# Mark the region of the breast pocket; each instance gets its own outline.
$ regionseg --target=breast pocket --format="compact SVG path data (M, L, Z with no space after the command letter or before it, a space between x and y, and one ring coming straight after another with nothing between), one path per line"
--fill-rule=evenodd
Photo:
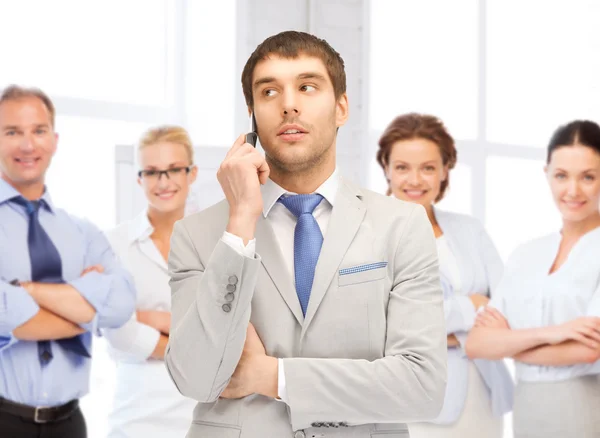
M378 263L374 263L361 265L340 269L338 277L338 286L341 287L375 281L385 278L386 272L387 262L380 262Z

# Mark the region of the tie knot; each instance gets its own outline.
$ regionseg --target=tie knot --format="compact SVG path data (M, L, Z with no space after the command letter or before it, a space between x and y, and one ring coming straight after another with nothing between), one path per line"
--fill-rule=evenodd
M37 212L40 206L42 201L30 201L21 196L17 196L17 197L11 199L11 201L25 208L28 214L31 215Z
M323 198L323 196L316 194L302 194L300 195L294 195L280 198L279 201L291 212L298 218L303 214L312 214L314 210L319 204Z

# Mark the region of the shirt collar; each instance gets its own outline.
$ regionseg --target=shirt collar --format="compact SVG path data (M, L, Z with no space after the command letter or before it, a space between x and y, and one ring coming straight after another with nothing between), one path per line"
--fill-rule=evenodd
M154 229L148 218L148 213L146 209L145 209L139 214L130 222L128 232L130 243L137 241L141 241L146 239L150 237L154 231Z
M286 190L270 179L268 179L266 183L261 188L261 192L263 200L263 216L266 218L273 207L282 195L295 195L296 193L286 191ZM334 207L340 181L339 173L337 167L329 177L314 193L320 194L325 199Z
M22 196L14 187L4 180L5 179L0 178L0 205L10 200L15 197ZM43 194L40 199L44 201L42 204L46 209L52 213L54 213L55 208L46 186L45 185Z

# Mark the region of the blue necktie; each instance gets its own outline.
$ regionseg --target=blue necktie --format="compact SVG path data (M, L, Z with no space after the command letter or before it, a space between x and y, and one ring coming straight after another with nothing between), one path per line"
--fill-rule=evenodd
M323 197L317 194L312 194L308 195L296 195L280 198L279 201L293 214L298 218L294 234L294 258L295 284L297 293L301 306L304 317L305 316L311 292L316 265L318 260L323 241L323 237L319 226L312 213Z
M20 196L12 199L13 202L24 207L29 217L28 240L28 246L31 265L31 278L33 282L52 283L64 283L62 276L62 262L58 251L48 235L40 224L38 216L40 207L46 203L42 200L38 201L29 201ZM75 336L74 338L62 339L55 341L60 345L67 350L84 357L90 357L90 356L80 336ZM52 354L50 341L38 341L38 349L41 365L47 365L52 359Z

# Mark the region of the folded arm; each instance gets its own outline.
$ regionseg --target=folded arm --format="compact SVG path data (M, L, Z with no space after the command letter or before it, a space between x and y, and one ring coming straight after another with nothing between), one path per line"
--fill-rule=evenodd
M182 394L201 402L211 402L216 400L226 387L241 357L250 317L250 305L256 284L260 263L260 258L245 257L222 240L218 242L208 260L202 262L184 222L177 222L171 238L171 250L169 258L169 269L172 298L172 319L169 341L165 355L166 366L173 381ZM235 286L234 299L229 303L225 298L228 284Z
M351 424L386 423L430 420L437 416L442 406L445 391L447 347L437 253L433 234L423 209L416 207L398 241L393 263L394 276L389 298L387 314L387 332L384 358L372 360L290 358L283 360L287 396L293 429L303 429L318 421L347 422ZM319 382L308 386L306 382Z
M95 313L93 319L88 322L80 323L81 327L89 331L93 331L97 328L116 328L121 326L129 320L135 309L135 290L132 278L125 268L120 264L104 234L92 224L85 222L83 224L87 241L87 246L85 266L94 266L98 265L104 267L102 272L94 271L86 273L82 276L68 283L91 307Z
M600 348L591 348L577 341L568 341L558 345L546 345L533 348L514 355L514 360L532 365L549 366L568 366L582 364L590 364L600 360Z
M83 332L81 328L71 322L40 307L24 288L0 280L0 350L9 347L19 340L52 340L72 337Z
M471 359L478 359L498 360L513 356L524 351L546 344L548 341L543 328L537 328L514 330L507 328L474 327L469 333L466 345L466 354Z
M40 309L36 315L23 324L13 330L13 336L20 340L34 341L43 340L56 340L66 338L70 338L85 332L81 327L45 309Z
M562 324L536 328L520 329L511 329L507 321L501 313L492 307L488 307L478 315L476 322L467 339L466 352L470 358L478 358L498 360L507 357L513 357L517 360L524 362L550 366L555 364L570 365L577 363L586 363L595 357L594 352L600 349L600 317L581 317ZM563 358L552 357L557 354L568 354ZM580 347L586 347L590 352Z
M23 286L37 303L41 307L75 324L83 324L90 323L96 315L96 311L92 305L72 286L68 284L25 283L24 282Z
M137 311L127 323L116 329L105 329L103 332L111 347L113 356L118 360L131 361L144 361L150 358L159 359L164 359L165 350L167 345L169 328L166 324L170 322L170 312L152 311Z

